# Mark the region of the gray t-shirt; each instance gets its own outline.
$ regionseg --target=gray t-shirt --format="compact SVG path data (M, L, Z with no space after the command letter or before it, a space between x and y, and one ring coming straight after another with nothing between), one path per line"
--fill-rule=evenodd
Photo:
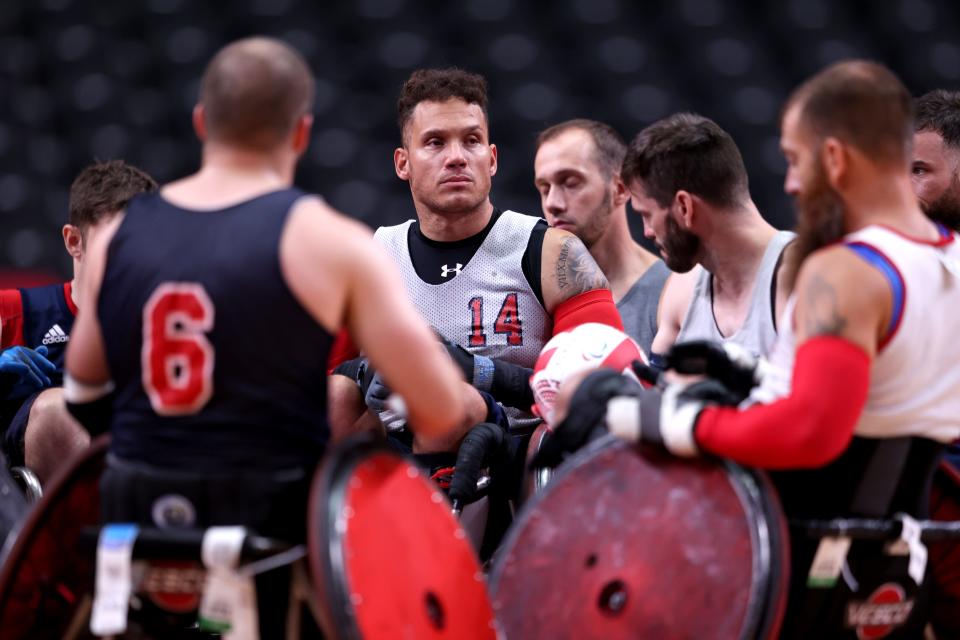
M795 237L794 232L780 231L769 242L761 261L747 315L741 328L731 336L721 336L713 311L712 275L703 268L695 285L693 296L675 343L692 340L705 339L720 342L732 342L746 349L756 356L767 356L771 350L777 335L774 313L773 286L783 250Z
M646 355L650 355L653 341L658 329L657 316L660 298L665 282L671 272L662 260L657 260L644 272L616 305L623 321L625 332L636 341Z

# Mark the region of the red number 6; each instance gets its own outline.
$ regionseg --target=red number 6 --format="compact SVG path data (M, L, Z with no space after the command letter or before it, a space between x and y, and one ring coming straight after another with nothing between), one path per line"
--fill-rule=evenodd
M156 413L165 416L189 415L197 412L204 407L212 395L213 387L214 349L205 334L214 328L214 307L202 285L195 283L162 283L152 294L144 307L143 318L142 371L144 388Z

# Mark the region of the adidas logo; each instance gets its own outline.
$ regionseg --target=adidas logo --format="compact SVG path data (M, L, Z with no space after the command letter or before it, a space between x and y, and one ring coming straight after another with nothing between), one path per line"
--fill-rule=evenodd
M59 324L55 324L52 328L48 330L42 340L42 345L48 345L58 343L64 343L69 341L69 336L62 329Z

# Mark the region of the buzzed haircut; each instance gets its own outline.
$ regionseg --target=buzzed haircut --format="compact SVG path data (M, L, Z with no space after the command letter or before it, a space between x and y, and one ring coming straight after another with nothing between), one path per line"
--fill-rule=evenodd
M98 162L88 166L81 171L74 180L70 188L69 199L69 223L79 228L82 234L91 226L100 222L125 208L132 198L141 193L157 191L159 185L151 176L139 169L120 160L114 160L105 162Z
M916 99L915 104L915 131L920 132L930 131L939 134L946 145L955 148L960 148L960 91L951 91L940 89L931 91Z
M833 64L806 81L795 90L787 102L783 113L797 105L801 124L820 140L830 136L852 145L877 161L900 163L908 161L914 132L913 123L913 101L909 93L897 76L886 67L877 63L863 60L850 60Z
M290 46L276 39L260 37L239 40L226 46L217 53L208 65L201 80L200 101L204 109L207 131L210 139L257 151L267 151L279 145L290 132L301 117L311 112L315 90L314 79L304 58Z
M608 124L593 120L580 118L559 123L544 130L537 136L536 143L537 152L543 144L571 130L581 130L588 134L594 143L594 158L601 171L603 177L606 181L618 174L625 158L627 148L625 142L616 130Z
M725 207L736 206L749 197L748 177L741 154L731 136L712 120L694 113L678 113L651 124L637 135L628 146L621 173L626 185L636 180L641 183L649 196L661 207L668 207L678 191L685 190L716 206Z
M397 103L398 125L402 140L405 140L405 128L418 104L425 101L443 102L452 99L460 99L469 104L477 104L487 118L487 81L483 76L469 72L459 68L452 67L440 69L419 69L414 71L403 85Z

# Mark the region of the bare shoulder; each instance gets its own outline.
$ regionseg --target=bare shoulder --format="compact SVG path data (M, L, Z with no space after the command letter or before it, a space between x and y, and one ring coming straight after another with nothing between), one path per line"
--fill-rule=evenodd
M338 211L318 197L302 198L296 205L285 228L282 244L289 248L291 254L300 254L325 268L338 268L347 264L352 271L359 264L369 264L369 269L376 269L388 258L374 239L372 230L364 224Z
M372 234L369 228L335 209L319 197L313 196L307 196L299 200L294 206L287 224L287 230L291 231L293 235L306 234L311 242L326 242L336 246L344 242L361 241L371 238Z
M695 265L693 269L685 273L680 273L672 272L668 277L667 282L672 290L674 296L691 297L697 282L704 270L700 265Z
M861 346L872 355L891 317L893 304L891 289L880 272L844 246L836 245L819 250L806 258L801 266L796 280L795 291L797 297L796 320L798 336L801 340L817 336L835 336L845 338Z
M280 263L284 279L296 297L327 330L336 331L342 324L346 306L353 293L363 287L370 288L388 279L389 259L373 238L369 228L339 212L317 197L305 197L294 206L283 232L280 244Z
M541 283L548 312L552 312L556 305L581 293L596 289L608 289L609 285L607 279L581 240L576 236L566 231L550 228L545 232L541 264L542 268Z
M661 300L663 319L675 322L679 325L693 297L695 287L703 268L698 265L686 273L671 273L665 282Z

